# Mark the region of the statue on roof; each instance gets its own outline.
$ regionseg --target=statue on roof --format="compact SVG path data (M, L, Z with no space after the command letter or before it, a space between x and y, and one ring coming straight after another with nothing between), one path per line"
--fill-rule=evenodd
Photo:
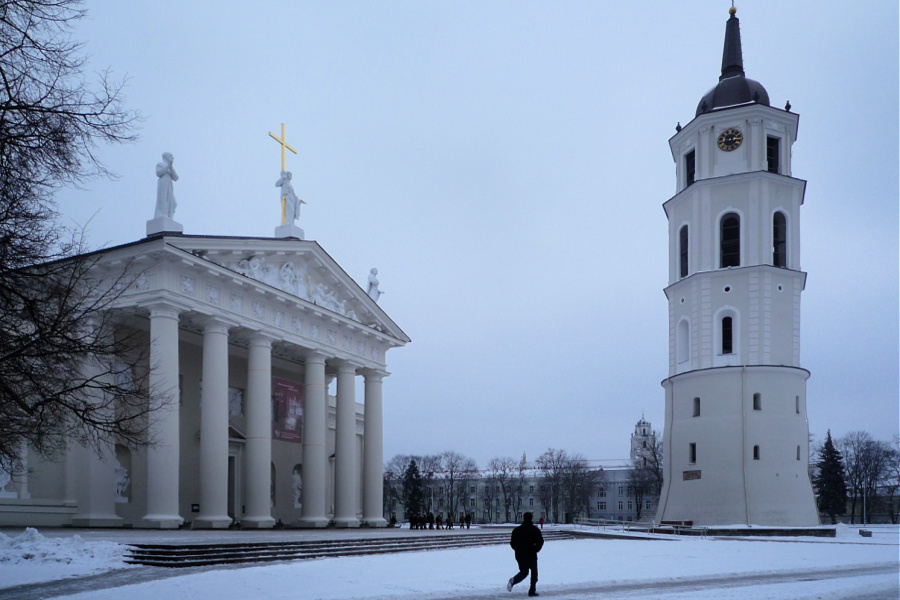
M377 268L372 268L369 275L367 293L376 303L384 292L379 290L379 281L377 277L378 272Z
M163 161L156 165L156 174L158 178L157 197L155 212L155 218L165 217L172 220L177 204L174 195L174 189L173 182L178 180L178 176L173 166L174 159L172 153L166 152L162 156Z
M274 185L281 188L281 199L283 203L283 224L293 224L295 220L299 218L300 212L300 205L305 202L299 199L295 193L291 182L292 174L290 171L281 171L281 175Z

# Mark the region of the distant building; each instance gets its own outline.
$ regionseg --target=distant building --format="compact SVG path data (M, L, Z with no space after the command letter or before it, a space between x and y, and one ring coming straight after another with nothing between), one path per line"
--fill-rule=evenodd
M475 523L520 522L524 512L532 512L536 520L543 518L548 522L571 522L575 517L573 508L562 499L558 507L554 505L557 494L533 463L528 463L519 482L513 481L506 484L507 494L503 494L503 486L485 470L461 478L454 483L451 502L451 486L444 476L436 474L426 483L425 498L425 510L441 516L453 515L457 522L466 513L472 514ZM636 495L633 484L634 460L648 457L657 441L651 423L642 417L636 424L631 437L631 459L588 461L589 468L596 473L597 479L587 498L579 518L599 519L628 522L652 518L656 511L658 494ZM390 518L392 512L400 522L408 520L402 504L385 502L385 506L391 506L386 517ZM390 485L399 485L399 480L394 480ZM507 520L507 501L509 508Z

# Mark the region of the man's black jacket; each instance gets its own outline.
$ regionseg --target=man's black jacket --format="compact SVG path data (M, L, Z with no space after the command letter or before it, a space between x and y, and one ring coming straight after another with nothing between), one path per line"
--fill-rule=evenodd
M544 541L540 529L530 522L522 524L514 529L511 536L510 545L514 550L517 555L536 555L542 548Z

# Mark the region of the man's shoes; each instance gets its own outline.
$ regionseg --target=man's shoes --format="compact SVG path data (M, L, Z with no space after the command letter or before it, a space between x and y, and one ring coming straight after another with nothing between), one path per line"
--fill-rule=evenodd
M508 592L511 592L513 588L514 584L514 579L512 578L511 577L508 581L506 588Z
M528 595L530 597L536 597L540 595L534 590L529 590Z

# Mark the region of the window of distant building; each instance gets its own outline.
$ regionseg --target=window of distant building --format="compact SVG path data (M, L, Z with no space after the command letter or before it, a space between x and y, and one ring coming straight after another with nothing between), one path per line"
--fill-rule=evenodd
M623 501L618 501L618 508L619 510L623 510L623 505L624 505Z
M607 508L607 503L604 501L600 501L602 502L598 502L598 510L605 511Z
M598 491L598 497L606 497L607 493L605 488L604 487L600 487Z
M534 500L533 498L529 498L529 506L532 507L534 506Z

